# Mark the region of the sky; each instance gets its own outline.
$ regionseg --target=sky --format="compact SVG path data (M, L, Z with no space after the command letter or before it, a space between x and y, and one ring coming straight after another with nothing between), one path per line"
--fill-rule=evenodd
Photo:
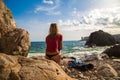
M80 40L81 38L82 37L89 36L91 32L93 32L97 30L102 30L110 33L111 34L119 34L120 32L120 0L4 0L5 4L11 11L18 27L26 30L30 33L30 37L31 41L45 41L45 37L47 36L50 24L53 23L57 23L59 27L61 32L63 35L63 39L64 41L69 40Z

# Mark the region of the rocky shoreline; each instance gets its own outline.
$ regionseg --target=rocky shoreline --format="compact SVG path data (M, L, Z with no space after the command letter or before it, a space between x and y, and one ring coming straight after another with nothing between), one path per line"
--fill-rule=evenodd
M80 71L77 69L71 68L67 66L63 65L62 66L63 70L70 76L73 78L75 78L79 80L120 80L120 66L119 68L120 64L120 59L111 59L107 58L109 59L99 60L94 60L85 62L87 65L87 63L91 63L95 66L94 67L92 70L84 71Z
M94 65L94 68L90 70L82 71L81 71L78 69L69 67L67 63L69 60L69 59L67 60L67 56L66 59L62 59L61 65L60 66L56 63L54 61L45 59L43 56L38 56L26 58L27 57L17 56L8 55L1 53L0 54L0 71L1 69L0 76L0 80L120 80L120 59L112 59L105 57L107 58L103 58L103 60L96 59L87 61L84 61L85 65L86 64L90 63Z
M3 1L4 0L0 0L0 80L120 80L120 59L118 58L120 54L120 44L107 50L106 53L109 54L108 57L103 58L101 59L97 58L97 57L91 60L88 60L84 61L85 64L90 63L94 65L94 68L90 70L84 71L80 71L77 69L76 69L69 67L67 63L68 61L68 57L62 59L62 63L63 64L59 65L56 63L54 61L45 59L43 56L29 57L28 59L28 54L30 47L30 36L28 32L26 30L18 28L12 16L12 14L10 10L6 7ZM92 41L91 40L87 43L91 45L89 46L94 46ZM98 42L97 43L95 39L95 47ZM118 57L115 59L111 58L113 57ZM110 36L110 40L111 42L111 38ZM67 58L67 61L66 60Z

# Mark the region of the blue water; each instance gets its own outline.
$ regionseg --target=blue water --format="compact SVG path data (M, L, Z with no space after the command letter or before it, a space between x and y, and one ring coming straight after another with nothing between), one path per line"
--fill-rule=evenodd
M63 46L62 53L73 53L79 51L81 50L79 48L84 46L85 42L86 41L63 41ZM44 42L31 42L31 44L30 51L28 52L33 53L45 53L46 45L46 43Z

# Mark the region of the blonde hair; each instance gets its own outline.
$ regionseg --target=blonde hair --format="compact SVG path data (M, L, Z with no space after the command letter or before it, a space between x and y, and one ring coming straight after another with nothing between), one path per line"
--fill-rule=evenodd
M54 35L54 36L61 33L60 32L60 31L57 24L55 23L51 23L49 30L49 35Z

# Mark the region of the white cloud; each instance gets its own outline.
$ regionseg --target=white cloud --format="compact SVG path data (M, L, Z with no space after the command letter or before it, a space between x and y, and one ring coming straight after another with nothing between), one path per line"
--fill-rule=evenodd
M59 20L58 23L60 26L61 30L66 31L73 31L86 30L94 30L92 29L97 30L105 28L103 27L105 26L98 26L90 24L89 25L87 24L82 24L77 20L70 20L62 21L64 20Z
M93 6L92 4L93 8L111 8L120 6L120 0L89 0L91 4L92 2Z
M54 0L54 5L52 0L43 0L44 3L49 3L50 4L51 2L52 5L53 6L49 5L51 6L44 6L46 5L42 6L39 6L35 8L34 12L37 13L41 11L44 11L46 15L58 15L62 13L58 10L57 9L60 5L60 0Z
M113 8L109 8L97 9L93 10L88 14L90 15L87 15L90 20L92 18L94 21L97 21L93 23L95 24L104 25L110 25L108 24L115 25L115 24L118 25L115 23L118 23L120 19L118 16L120 16L120 7L117 7ZM92 21L88 21L90 22ZM116 22L116 20L117 20L117 21Z
M91 11L87 12L84 14L81 13L83 12L78 11L75 7L72 13L73 19L72 21L71 19L65 20L58 20L59 25L60 25L62 30L67 31L71 31L86 30L95 30L104 29L105 27L118 26L120 25L120 7L116 7L112 8L109 8L95 9Z
M54 2L51 0L43 0L43 3L49 4L53 4Z

